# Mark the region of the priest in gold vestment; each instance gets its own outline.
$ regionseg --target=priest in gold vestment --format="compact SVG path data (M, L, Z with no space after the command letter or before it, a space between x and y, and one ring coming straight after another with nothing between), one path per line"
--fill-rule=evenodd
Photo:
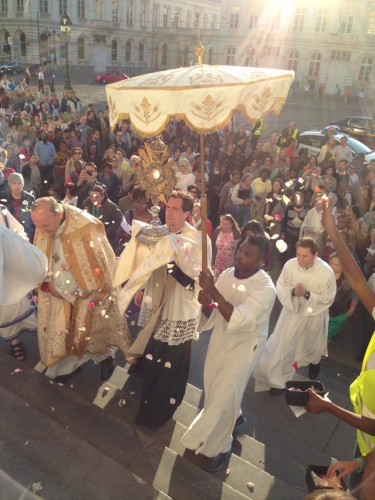
M46 375L62 383L66 383L70 375L78 370L81 364L91 359L96 363L101 362L101 377L106 380L111 376L115 366L113 358L114 352L110 347L118 348L126 355L131 343L127 325L120 313L115 299L118 291L113 287L110 273L115 261L114 253L108 242L102 222L87 213L69 205L61 204L50 197L36 199L31 208L31 216L36 228L34 243L47 257L49 264L49 271L45 280L39 285L38 300L38 337L41 362L47 369Z

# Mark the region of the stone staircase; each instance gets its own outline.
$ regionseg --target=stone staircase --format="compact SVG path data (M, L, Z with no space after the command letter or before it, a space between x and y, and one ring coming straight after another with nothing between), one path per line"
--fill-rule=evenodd
M116 374L122 381L114 396L103 409L92 403L96 398L107 393L97 366L86 367L64 387L60 386L35 370L37 351L32 345L27 346L29 356L25 363L19 363L9 354L2 342L0 353L0 493L0 500L26 499L67 500L125 499L224 500L301 500L307 493L305 482L306 464L329 465L336 454L338 459L350 459L356 432L328 415L315 416L307 414L297 419L286 404L284 396L272 397L267 393L254 393L252 379L244 396L242 408L247 421L244 428L234 434L233 453L221 471L211 474L202 469L201 458L181 445L180 438L204 404L202 390L188 384L184 401L170 421L159 429L136 426L134 422L142 387L141 380L127 374L125 370L118 368ZM340 380L336 375L337 366L326 365L320 378L330 390L330 397L341 406L349 407L348 384L355 376L343 366ZM249 481L255 485L251 490L246 486ZM120 400L126 400L126 405L119 405Z

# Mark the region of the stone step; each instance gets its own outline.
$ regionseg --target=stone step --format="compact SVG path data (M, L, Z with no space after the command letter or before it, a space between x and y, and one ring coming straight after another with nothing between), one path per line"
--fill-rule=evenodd
M81 500L58 484L45 473L27 460L24 456L3 440L0 440L0 499L7 500L36 500L40 498L59 500ZM36 495L32 493L34 487Z
M76 497L82 500L101 500L105 498L123 500L125 494L130 498L136 500L165 500L171 498L161 492L79 437L28 403L27 398L22 399L0 385L0 439L8 444L15 450L62 487L71 492L71 499ZM32 386L26 382L33 382L32 377L28 376L24 382L19 378L26 391ZM59 411L58 406L53 412L51 404L57 404L47 398L45 400L51 414ZM90 422L86 418L81 419L80 425L90 427ZM66 409L71 411L72 405ZM7 363L3 361L1 367ZM120 442L122 436L118 436ZM3 380L3 373L0 378Z
M139 429L134 429L122 419L118 418L106 409L102 410L92 403L102 383L99 379L83 372L62 388L27 365L23 365L23 372L10 374L20 364L9 356L4 358L0 366L0 380L7 389L0 387L0 393L9 389L22 403L25 412L31 409L43 415L43 419L48 421L52 427L58 428L69 434L71 440L77 440L77 446L85 445L103 457L103 461L110 461L133 479L137 478L143 488L149 487L160 496L140 496L132 493L128 498L145 500L149 498L172 498L176 500L211 500L222 498L229 500L244 500L248 498L220 480L179 455ZM121 413L126 413L129 405L119 408L117 399L124 396L121 390L111 402ZM56 448L64 456L64 450L60 450L59 432L53 439ZM5 435L6 423L0 426L0 436L7 440ZM35 430L28 425L23 431L32 435ZM110 499L117 498L109 488ZM25 448L29 452L31 440L29 437L29 443ZM81 391L86 395L87 401L82 397Z

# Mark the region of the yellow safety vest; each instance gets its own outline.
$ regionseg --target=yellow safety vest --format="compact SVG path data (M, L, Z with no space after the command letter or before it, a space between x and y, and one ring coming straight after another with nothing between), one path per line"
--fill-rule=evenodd
M357 378L350 386L350 397L356 414L371 418L375 420L375 369L369 370L365 369L367 361L375 351L375 335L374 333L366 351L363 362L361 374ZM363 457L375 448L375 436L371 436L357 429L357 437L360 450Z
M292 132L291 133L291 137L296 140L297 140L297 135L299 131L297 128Z
M253 135L257 136L258 135L260 136L262 134L264 125L264 120L262 118L258 121L260 121L260 125L257 129L257 130L253 132Z

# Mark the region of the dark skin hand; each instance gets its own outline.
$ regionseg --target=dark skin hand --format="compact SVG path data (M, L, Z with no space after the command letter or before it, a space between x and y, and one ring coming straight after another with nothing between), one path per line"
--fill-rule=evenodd
M206 273L202 271L199 278L199 284L201 287L203 292L202 297L204 296L208 298L211 297L212 300L218 304L218 309L221 314L227 322L229 322L233 312L234 306L225 300L215 286L214 282L214 278L211 272L209 271ZM208 316L204 309L204 313L207 317L212 313L210 312ZM209 302L205 302L205 304L212 302L210 300Z

